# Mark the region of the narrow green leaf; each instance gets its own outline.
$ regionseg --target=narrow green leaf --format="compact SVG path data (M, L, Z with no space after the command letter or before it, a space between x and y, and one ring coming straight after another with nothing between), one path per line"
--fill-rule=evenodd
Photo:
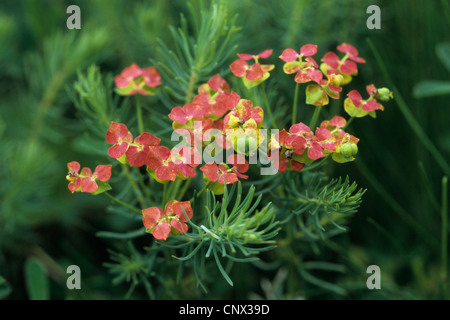
M50 297L50 292L48 279L46 274L42 265L37 259L33 258L28 258L25 263L24 271L25 281L27 292L30 300L48 300Z
M124 233L120 233L107 231L100 231L96 233L97 238L98 237L104 238L119 239L132 239L141 236L145 234L145 228L139 228L139 229L132 231Z
M445 95L450 94L450 81L436 80L423 80L414 86L413 90L413 94L415 98L421 98L441 95Z
M312 284L340 295L346 295L346 290L341 287L329 282L320 279L307 272L305 268L299 264L298 266L298 270L301 275L304 279Z
M446 69L450 72L450 44L449 42L445 42L443 43L439 43L436 47L436 53L439 58L444 65L445 65Z
M172 255L172 257L178 260L185 261L186 261L192 258L202 247L204 243L205 242L200 242L189 254L183 257L179 257Z
M230 285L231 286L233 286L233 283L231 279L225 271L222 266L220 262L219 258L215 249L213 249L213 254L218 268L222 275L225 279Z

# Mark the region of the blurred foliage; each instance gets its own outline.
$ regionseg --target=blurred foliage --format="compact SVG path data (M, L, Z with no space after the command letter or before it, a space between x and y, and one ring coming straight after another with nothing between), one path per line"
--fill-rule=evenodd
M449 81L448 58L443 57L449 40L450 9L447 1L400 0L396 1L293 0L272 1L231 0L220 2L217 34L206 34L199 26L209 22L198 10L208 2L175 0L166 1L78 0L82 17L82 30L68 30L66 8L73 3L69 1L4 0L0 4L0 151L0 298L13 299L51 298L56 299L238 298L405 299L450 299L444 234L448 233L448 224L443 224L447 197L445 175L449 174L436 158L436 152L448 165L450 158L450 137L448 95L413 95L412 87L426 80ZM255 53L270 48L274 49L273 61L287 46L297 49L304 43L316 43L321 55L343 41L355 45L368 63L361 65L357 83L361 92L366 84L387 85L390 80L396 87L396 98L376 120L365 118L352 122L351 128L360 139L358 158L354 163L327 167L327 176L349 178L337 181L334 195L320 188L326 177L303 174L296 183L316 185L311 191L318 197L335 196L343 189L361 195L349 181L356 181L365 192L357 214L350 219L334 219L323 206L314 207L298 198L312 218L284 222L293 227L285 232L307 232L316 222L330 230L323 240L312 234L293 245L280 241L277 257L273 251L262 252L259 260L217 270L216 263L204 264L205 270L182 271L179 261L170 258L171 251L152 242L152 236L142 234L142 221L128 210L113 205L104 197L70 193L67 188L66 163L75 159L90 167L108 160L103 133L111 121L120 119L136 129L136 121L129 109L129 101L113 94L113 76L133 62L143 65L164 64L163 76L179 75L186 88L163 92L158 96L166 105L157 105L153 96L142 100L144 108L161 115L159 120L146 119L151 132L169 141L170 121L165 116L172 103L181 103L189 97L182 94L215 72L228 73L227 64L235 59L237 52ZM281 117L293 98L295 83L277 67L266 85L279 126L290 121ZM259 181L258 192L274 195L274 210L283 211L276 199L286 196L272 191L285 181L277 176ZM196 284L200 271L217 276L229 274L235 286L209 279L207 296ZM68 290L66 268L74 263L82 269L82 290ZM381 30L368 30L366 8L373 3L381 7ZM381 290L368 290L366 269L371 263L381 267ZM174 62L172 53L182 50L186 40L191 61ZM337 103L323 109L324 118L337 113L343 115L341 106ZM163 203L161 188L149 181L155 203ZM128 203L133 199L132 189L123 187L118 198ZM313 109L301 106L298 119L309 119ZM208 41L218 41L215 47L196 47L197 40ZM193 38L183 39L181 30L189 31ZM197 68L185 69L193 60ZM345 222L346 232L339 228L341 222ZM264 196L261 209L269 203ZM220 60L210 56L220 52ZM244 195L251 187L244 184Z

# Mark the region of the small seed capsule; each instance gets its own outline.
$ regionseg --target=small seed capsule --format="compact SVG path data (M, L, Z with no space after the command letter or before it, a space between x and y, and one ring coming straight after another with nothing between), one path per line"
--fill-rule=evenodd
M345 157L351 157L357 154L358 150L358 148L356 144L349 142L342 144L340 148L340 153Z

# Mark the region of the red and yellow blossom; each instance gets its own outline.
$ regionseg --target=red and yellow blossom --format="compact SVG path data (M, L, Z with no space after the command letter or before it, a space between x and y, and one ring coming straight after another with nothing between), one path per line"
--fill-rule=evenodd
M352 75L356 75L358 71L357 63L365 63L366 61L360 57L357 49L351 45L346 43L342 43L341 45L337 46L337 50L346 54L341 58L335 53L331 51L325 54L323 58L322 57L323 64L321 64L320 68L325 74L328 69L334 70L338 72L342 75L344 79L342 84L346 84L350 82L352 78Z
M321 130L320 136L316 133L316 137L321 145L324 149L325 155L331 154L333 160L339 163L349 162L355 160L354 156L357 154L358 149L357 144L359 139L345 132L343 129L346 126L347 122L343 117L335 116L330 120L323 121L317 130Z
M384 107L379 101L387 101L393 98L392 92L385 88L378 89L372 84L366 86L366 90L369 96L370 97L364 100L359 92L355 90L350 91L347 95L347 97L344 101L344 109L350 116L355 117L363 117L369 115L375 118L376 116L375 111L378 110L384 111Z
M105 182L109 180L111 176L111 171L112 165L98 165L92 174L91 168L84 167L80 172L81 165L77 162L73 161L67 164L68 169L68 173L66 179L70 182L68 186L69 189L72 193L77 192L83 192L92 193L97 191L99 187L97 182L100 181Z
M218 164L214 162L209 162L203 165L200 169L204 175L204 179L207 184L209 189L218 195L223 194L225 184L232 184L237 182L239 178L244 179L248 179L248 175L244 175L248 170L249 166L248 162L242 154L231 154L227 159L227 164L223 163Z
M170 150L164 146L150 147L146 160L146 163L150 172L154 175L158 181L162 182L169 181L173 181L178 178L183 179L194 177L196 174L195 167L201 163L201 155L195 147L187 146L177 146Z
M133 140L133 136L125 124L114 122L112 122L106 134L106 141L110 144L114 145L108 149L108 153L111 157L116 159L123 163L129 162L130 166L140 167L146 164L146 159L150 146L158 146L161 140L152 134L147 132L141 134Z
M307 75L310 79L317 83L308 85L306 89L306 103L317 106L327 105L329 102L329 97L333 99L339 99L340 95L339 94L342 90L341 86L343 82L343 76L334 70L330 69L326 71L326 75L327 79L324 79L322 72L318 69L308 69Z
M157 240L166 240L170 233L176 234L180 233L184 233L188 231L187 221L192 218L193 212L190 201L180 201L172 200L167 203L164 210L158 207L150 207L142 210L143 218L143 223L149 233L151 233Z
M210 78L207 83L203 84L199 87L199 94L193 99L202 99L204 104L209 104L211 111L211 116L215 119L222 117L227 112L235 108L240 99L240 97L237 93L229 91L229 86L227 82L217 73L216 75Z
M289 48L283 51L279 58L285 62L283 69L286 74L296 74L294 80L298 83L305 83L311 81L311 76L317 76L318 63L311 57L317 53L317 45L310 44L306 44L300 48L300 54L293 49ZM306 57L304 61L302 57Z
M154 66L142 69L136 64L134 62L132 65L124 69L120 75L115 76L116 91L121 95L133 95L137 94L144 95L154 95L156 92L156 88L162 84L160 75Z
M236 107L232 110L224 117L223 124L223 132L226 133L226 131L230 129L245 128L250 126L258 128L261 126L264 116L264 112L262 108L258 106L253 107L253 102L249 100L244 99L240 99L240 100Z
M300 171L306 164L299 162L299 155L295 153L292 147L288 147L286 144L286 138L289 134L284 129L273 135L271 141L269 145L270 150L269 153L269 160L273 161L272 165L276 170L280 172L284 172L289 169L296 171Z
M232 144L228 144L233 146L236 151L244 154L253 153L256 149L264 140L264 136L260 133L259 129L264 118L264 112L262 108L258 106L254 107L252 101L244 99L241 99L235 109L231 111L224 117L222 131L226 140Z
M211 108L208 102L209 101L205 101L202 95L197 95L194 99L192 103L186 103L183 107L177 106L172 109L168 117L174 122L174 129L184 127L177 124L185 125L187 123L192 124L192 122L201 118L208 117L211 113Z
M238 54L239 59L234 61L230 66L231 71L234 75L243 79L243 83L247 88L251 88L257 86L270 77L269 71L273 70L275 66L271 64L270 65L260 64L259 61L260 58L265 59L271 56L273 51L272 49L268 49L256 55L248 54ZM250 67L247 61L252 59L256 62L252 65Z

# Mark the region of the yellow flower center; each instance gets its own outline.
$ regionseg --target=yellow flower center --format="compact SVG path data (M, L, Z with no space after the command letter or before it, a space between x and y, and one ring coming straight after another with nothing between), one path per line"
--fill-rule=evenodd
M78 177L79 176L78 173L73 170L70 170L67 175L66 178L67 180L71 182L75 181Z

